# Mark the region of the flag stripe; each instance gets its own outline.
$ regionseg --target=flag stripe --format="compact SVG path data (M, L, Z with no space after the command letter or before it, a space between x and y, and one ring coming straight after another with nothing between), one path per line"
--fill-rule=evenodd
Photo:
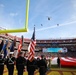
M31 44L31 48L29 49L34 50L34 48L35 48L33 44Z

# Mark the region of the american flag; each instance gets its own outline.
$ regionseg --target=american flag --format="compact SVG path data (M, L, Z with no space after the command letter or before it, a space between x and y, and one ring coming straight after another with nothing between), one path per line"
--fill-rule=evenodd
M34 31L32 36L31 41L28 48L28 60L31 61L34 59L35 50L34 52L36 44L35 33L35 28L34 26Z

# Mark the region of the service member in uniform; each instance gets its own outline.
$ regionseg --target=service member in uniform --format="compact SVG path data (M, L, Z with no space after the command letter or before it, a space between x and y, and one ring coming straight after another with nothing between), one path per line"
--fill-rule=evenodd
M18 75L23 75L23 73L25 66L26 59L23 57L23 53L21 52L20 51L19 56L16 60L16 68L18 72Z
M27 65L26 63L28 74L29 75L34 75L34 73L37 68L37 61L38 60L34 59L31 61L27 60Z
M60 67L60 57L58 55L57 62L58 67Z
M10 53L7 59L6 60L6 64L8 71L8 75L13 75L14 73L14 69L15 57L13 56L13 52L10 52Z
M41 59L40 59L38 64L39 70L40 75L46 75L47 68L47 64L45 60L44 59L44 55L41 55Z
M4 67L4 58L2 56L4 55L0 54L0 75L3 75Z

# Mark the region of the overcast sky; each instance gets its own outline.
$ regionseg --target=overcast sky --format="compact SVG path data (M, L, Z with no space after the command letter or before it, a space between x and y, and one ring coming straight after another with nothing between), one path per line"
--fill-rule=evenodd
M29 21L28 30L30 31L23 33L15 33L17 34L13 33L14 34L10 33L13 35L16 35L20 37L22 35L26 38L30 38L32 37L33 29L33 28L35 24L36 32L36 39L44 39L59 38L67 38L76 37L76 0L30 0L29 16ZM25 16L26 9L25 11L26 7L26 0L0 0L0 27L2 27L6 29L14 29L23 28L25 25L25 17L26 15ZM51 19L49 20L48 21L48 16Z

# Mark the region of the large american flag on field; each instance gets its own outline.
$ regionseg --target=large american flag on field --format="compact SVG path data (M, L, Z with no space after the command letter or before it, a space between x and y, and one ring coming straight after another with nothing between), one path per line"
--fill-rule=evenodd
M34 26L34 31L32 36L31 41L28 48L28 60L32 62L32 61L34 58L35 50L34 52L36 44L35 33L35 28Z

